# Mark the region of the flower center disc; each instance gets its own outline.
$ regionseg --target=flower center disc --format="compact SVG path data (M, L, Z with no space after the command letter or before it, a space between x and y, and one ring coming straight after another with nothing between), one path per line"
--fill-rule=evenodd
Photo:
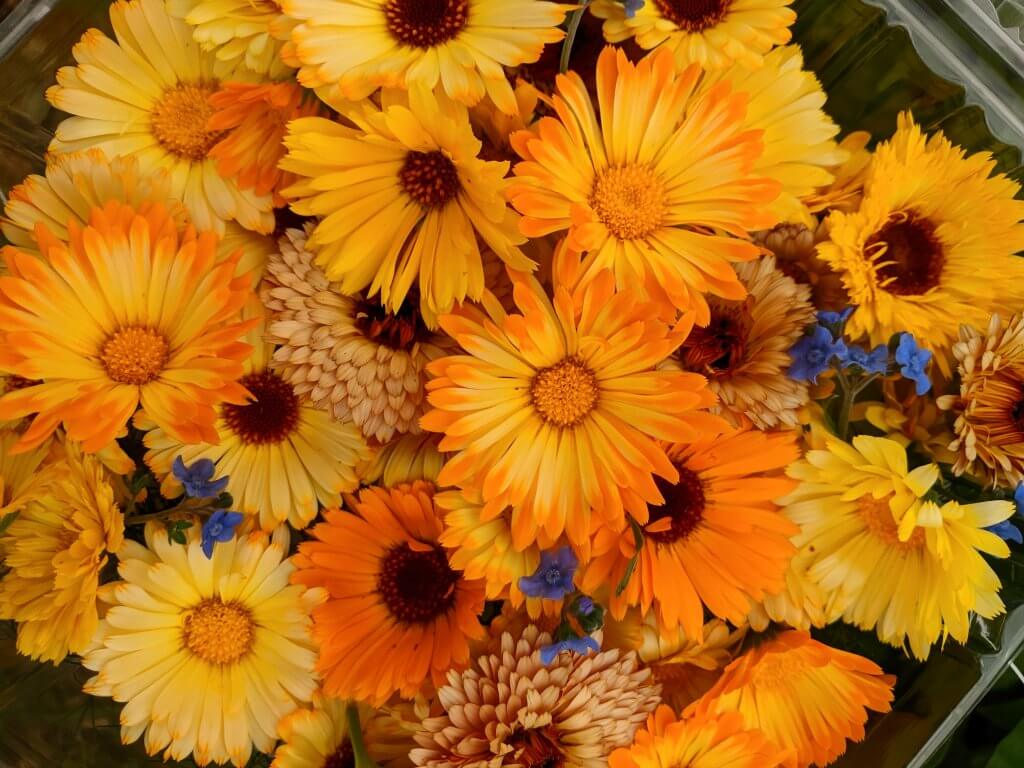
M731 0L654 0L654 4L662 16L676 24L679 28L691 32L699 32L715 25L721 21L731 5Z
M469 0L388 0L384 8L387 29L396 40L408 46L424 49L439 45L455 37L466 25L469 14Z
M857 511L860 515L867 529L885 544L891 547L904 551L920 549L925 543L925 532L920 528L916 528L909 539L904 542L899 541L898 528L889 506L889 497L876 499L868 495L857 500Z
M455 586L459 578L459 573L451 569L446 556L440 548L434 547L426 551L413 551L406 543L391 548L383 558L377 585L377 590L393 616L399 621L407 623L425 623L449 610L455 601Z
M882 288L890 293L898 295L921 295L940 283L945 257L942 244L936 236L935 227L931 222L912 213L893 218L865 242L865 251L885 245L885 252L877 256L876 273Z
M151 130L158 142L170 153L189 160L196 161L205 159L210 149L224 137L225 131L206 131L206 125L215 112L208 98L218 90L214 84L180 84L166 90L151 112Z
M443 207L456 196L461 188L457 170L452 161L439 150L429 152L409 151L399 172L400 185L409 196L426 209Z
M793 652L767 653L756 665L753 671L753 681L756 686L764 688L783 688L790 689L793 682L804 669L804 664Z
M419 304L418 291L412 288L397 313L392 313L378 302L365 300L359 301L355 311L355 326L369 340L395 350L406 350L426 335L418 310Z
M646 166L629 165L607 168L595 178L589 201L600 220L615 237L621 240L642 239L660 227L665 212L662 184L654 172Z
M223 417L231 431L244 443L260 445L280 442L287 438L299 424L299 400L290 384L270 370L246 375L239 382L253 394L253 400L245 405L227 404L223 405Z
M136 385L143 385L157 378L163 369L169 355L169 346L165 337L157 331L145 327L131 326L117 331L106 340L100 351L100 361L111 380L121 383Z
M539 415L545 422L561 427L570 427L578 425L593 409L597 403L599 391L595 375L582 361L574 357L569 357L555 365L541 370L536 373L530 385L530 394L533 405Z
M186 616L183 630L184 642L187 649L200 658L211 664L231 664L249 652L253 644L255 625L250 611L244 606L236 602L224 603L218 598L205 599Z
M564 755L559 746L558 734L553 728L549 727L545 729L528 729L517 731L508 738L508 743L513 749L513 753L516 762L526 768L560 768L564 763Z
M355 761L353 748L347 737L338 747L335 752L328 756L322 768L355 768Z
M645 531L645 535L660 544L670 544L688 537L696 530L703 520L703 514L706 504L703 481L697 473L686 467L678 467L679 482L672 484L660 477L655 477L657 486L666 501L660 506L650 508L648 524L667 518L671 518L671 527L661 531Z
M713 304L711 308L711 320L706 327L695 326L677 353L682 366L687 370L702 373L709 376L719 376L728 373L742 363L746 350L750 319L744 305L733 307L720 307Z

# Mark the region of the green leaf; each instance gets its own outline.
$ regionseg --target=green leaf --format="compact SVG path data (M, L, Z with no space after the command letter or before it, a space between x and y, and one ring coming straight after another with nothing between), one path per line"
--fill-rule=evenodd
M630 559L622 578L616 588L616 596L621 595L626 588L637 566L640 554L642 550L644 542L644 536L643 531L638 523L630 516L629 520L633 533L636 550L636 554Z
M1024 720L1021 720L1016 726L998 745L987 763L985 768L1020 768L1024 763Z
M2 535L18 516L19 512L17 510L4 515L0 522L0 535Z

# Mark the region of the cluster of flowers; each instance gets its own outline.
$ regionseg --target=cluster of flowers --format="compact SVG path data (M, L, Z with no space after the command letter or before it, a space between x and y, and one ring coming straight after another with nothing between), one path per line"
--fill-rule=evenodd
M872 661L824 643L818 629L841 620L921 660L947 640L965 641L974 618L1001 614L1000 581L991 564L1019 542L1013 495L1024 475L1024 209L1016 183L902 115L892 137L845 136L823 110L827 97L790 38L790 0L597 0L577 6L537 0L119 0L110 7L111 34L88 30L46 97L69 116L57 127L46 169L10 191L2 224L7 242L0 285L1 617L17 621L19 652L54 664L74 653L93 674L84 690L122 702L121 737L165 758L243 766L258 752L279 768L453 767L794 768L831 763L892 703L895 680Z

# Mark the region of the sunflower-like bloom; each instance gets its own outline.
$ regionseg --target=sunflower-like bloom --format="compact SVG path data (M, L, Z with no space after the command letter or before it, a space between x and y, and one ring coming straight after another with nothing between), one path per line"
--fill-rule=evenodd
M215 111L208 98L219 90L219 81L237 76L211 53L204 53L191 38L191 30L181 21L170 16L162 0L119 0L109 7L116 43L97 29L89 29L72 51L79 65L58 70L56 85L47 90L47 99L57 108L72 115L59 124L49 150L58 154L99 147L108 157L131 155L138 157L143 176L162 168L169 173L173 198L183 201L198 229L224 231L226 221L236 220L245 228L265 233L274 229L271 197L240 188L234 181L222 178L208 152L224 137L222 133L208 129L207 122Z
M271 768L352 768L354 759L346 710L349 702L330 697L319 692L314 695L312 708L302 708L283 718L278 725L278 735L282 742L275 751ZM405 768L411 765L408 754L415 745L412 732L401 720L385 711L373 709L365 705L358 705L360 734L368 756L381 768Z
M262 317L249 336L254 352L245 364L245 372L238 382L251 396L240 403L227 403L220 408L216 425L221 442L186 445L149 421L144 414L136 418L136 427L147 429L145 462L162 481L162 491L169 499L181 494L181 487L171 468L179 455L187 465L205 458L215 463L218 475L228 477L227 489L239 511L258 517L260 525L268 531L285 522L301 530L317 515L318 505L335 506L341 504L341 494L353 491L359 484L354 467L369 459L369 452L361 433L351 421L340 422L300 398L292 385L268 368L273 345L264 342L265 326ZM252 297L246 312L262 316L260 303Z
M561 651L546 665L541 659L541 649L552 642L551 636L530 625L517 636L504 632L495 647L478 657L476 667L448 675L447 684L439 688L438 697L446 711L441 716L425 719L415 741L421 746L410 753L414 765L432 768L455 768L473 766L574 765L583 768L605 768L609 753L630 743L637 729L658 704L658 687L650 683L651 673L641 668L635 653L622 653L617 649L584 655Z
M307 234L314 226L308 223L305 230L289 229L281 239L279 252L271 257L261 295L270 314L268 340L278 345L273 355L272 367L302 395L340 421L353 421L366 436L385 443L397 434L420 431L418 420L425 406L425 369L428 362L439 357L452 347L450 340L425 328L414 297L410 296L397 313L389 311L376 302L344 294L339 283L329 281L306 246Z
M938 407L955 413L955 437L948 446L955 454L954 471L958 474L969 473L978 477L988 484L1014 487L1024 479L1024 395L1020 386L1024 376L1024 316L1017 314L1005 321L995 313L984 331L962 324L953 352L960 381L958 393L937 398Z
M316 686L313 668L316 655L310 634L310 612L324 597L323 591L287 584L294 567L288 558L288 532L283 526L270 536L259 531L217 543L210 559L203 552L198 525L190 528L186 546L170 542L164 527L152 522L145 529L146 546L126 540L119 556L118 570L122 580L102 586L99 597L108 605L94 647L83 656L83 666L98 673L83 686L86 692L125 703L121 716L121 742L130 743L143 736L148 755L163 752L164 759L184 760L189 754L201 766L211 762L245 766L254 748L267 754L274 749L277 721L312 699Z
M582 79L575 72L559 78L552 104L557 117L543 117L532 130L514 133L511 143L523 160L514 167L516 179L507 192L512 203L524 216L520 229L531 238L566 229L570 249L587 253L585 282L612 268L618 287L642 286L680 309L696 309L698 325L708 322L708 310L703 293L740 300L745 294L730 263L754 259L760 251L748 238L748 231L774 226L778 217L768 208L778 195L781 185L752 171L764 148L758 132L745 129L747 95L733 92L727 80L699 92L702 70L695 64L679 74L668 51L659 51L633 65L622 51L608 47L597 62L598 110L596 114Z
M995 501L963 505L951 501L941 507L921 500L938 477L936 465L925 465L908 472L905 447L892 440L859 435L850 445L829 437L824 450L812 450L789 468L790 475L801 482L794 491L779 500L787 516L801 527L794 540L807 567L807 578L826 591L828 621L840 618L865 630L875 630L882 642L909 649L918 659L925 659L932 644L949 636L965 642L973 612L990 619L1003 611L999 579L981 554L1007 558L1008 547L998 535L983 529L1008 519L1014 512L1013 502Z
M124 522L103 466L95 458L83 454L71 442L57 448L58 459L42 469L31 498L20 506L19 514L0 540L0 548L8 571L0 583L0 618L18 621L17 651L35 659L60 663L68 654L86 651L98 626L97 595L100 573L108 561L108 553L117 553L123 544ZM19 484L16 471L2 480L16 489ZM39 465L39 452L25 456L28 465ZM16 469L11 459L5 459L3 469ZM5 439L2 448L9 449L11 440Z
M535 541L549 549L564 531L575 545L585 546L597 516L617 531L626 527L625 512L646 522L646 504L662 502L653 474L674 482L679 475L657 440L688 441L709 429L723 429L724 421L699 410L715 403L702 375L654 369L684 340L692 324L692 314L671 327L636 290L614 291L614 276L607 269L585 287L568 290L578 276L571 252L561 249L553 301L532 277L516 274L515 299L521 314L506 314L496 301L487 302L487 314L467 305L441 320L442 326L466 352L430 363L429 402L434 408L420 420L425 429L446 434L439 449L456 452L440 473L439 484L475 488L485 503L483 514L489 520L511 505L512 544L519 552Z
M336 84L345 99L361 99L380 87L441 89L451 98L471 106L487 95L503 111L512 115L516 109L515 95L502 68L537 61L545 44L559 42L565 35L559 27L570 8L564 4L532 0L324 0L280 0L285 13L301 22L292 34L293 44L286 53L302 63L297 79L308 88Z
M38 471L40 464L49 454L51 445L45 444L26 452L14 453L10 451L20 438L20 434L8 425L0 428L0 520L12 513L20 510L25 504L36 496L41 486L40 482L43 478Z
M731 713L678 720L670 706L662 705L649 717L645 728L637 732L634 743L628 748L621 748L612 753L609 759L609 768L776 768L783 765L783 753L758 730L748 728L739 714Z
M794 434L743 431L702 438L688 445L671 444L666 452L678 476L675 481L657 483L665 503L650 508L637 568L623 591L608 598L611 615L622 617L629 606L638 606L645 614L655 608L663 634L670 638L680 626L689 638L701 640L705 607L716 616L740 625L748 612L750 602L782 589L784 573L795 549L788 539L799 531L778 510L772 500L792 489L794 483L784 476L784 468L799 456ZM634 532L603 528L594 535L593 555L580 584L585 593L621 582L635 549Z
M242 64L251 71L276 78L288 72L288 68L279 57L282 44L287 41L296 22L283 14L279 0L165 0L170 14L185 21L192 29L192 36L204 51L214 52L218 60L230 65Z
M902 114L894 138L875 149L860 209L855 213L834 212L829 216L830 241L818 246L819 256L840 275L856 309L845 327L852 339L865 334L872 345L887 343L893 334L905 331L927 341L943 374L948 377L952 369L951 349L961 322L984 328L994 311L1020 311L1024 306L1024 261L1015 255L1024 248L1024 201L1014 199L1021 185L1003 175L991 175L996 162L988 152L967 156L939 133L927 138L907 113Z
M780 425L793 426L799 423L798 411L808 400L808 383L794 380L787 373L792 360L788 352L815 317L808 287L797 283L777 269L775 258L768 256L757 261L737 265L736 272L748 295L744 302L709 298L710 320L706 327L695 327L673 356L664 363L665 367L701 373L708 378L710 388L720 399L713 412L720 413L735 426L752 425L762 430Z
M323 217L307 242L329 279L339 281L343 293L350 295L366 290L369 297L379 294L382 305L397 314L413 285L418 283L421 308L428 320L465 298L479 299L485 288L478 236L509 266L528 271L535 267L516 246L526 240L518 233L517 218L503 200L509 163L480 160L481 142L474 137L466 108L446 98L418 89L408 94L385 92L381 109L368 102L346 109L344 115L356 128L319 117L292 121L285 142L289 151L280 166L301 179L284 191L298 214Z
M698 717L738 712L747 728L758 729L786 755L780 765L790 768L828 765L846 750L846 740L861 741L864 737L868 711L889 712L893 698L894 677L883 674L881 669L868 659L824 645L803 631L788 630L748 651L729 665L716 685L683 714Z
M791 39L790 27L796 19L796 13L788 7L793 0L648 0L628 19L624 3L613 0L595 0L591 6L594 15L605 20L603 28L605 39L615 43L633 38L644 50L662 46L674 52L683 61L697 61L706 69L721 68L738 61L751 69L762 65L765 55L774 45L783 45Z
M239 316L251 283L248 275L235 276L240 253L217 263L217 237L212 231L197 235L190 226L181 233L163 206L155 205L143 212L113 201L91 213L89 227L68 221L69 243L57 241L43 225L36 230L44 260L9 247L4 252L11 275L0 282L0 369L39 383L8 393L0 401L0 420L37 414L16 449L40 445L62 422L70 439L81 441L86 452L95 452L115 439L141 403L155 422L181 442L218 441L214 423L217 403L245 403L246 390L236 382L251 346L240 340L248 326Z
M326 587L331 597L314 614L314 633L321 649L317 669L323 676L323 689L332 696L362 700L379 707L395 692L410 698L427 678L439 685L452 668L463 667L469 660L469 640L484 636L477 617L484 607L484 584L469 580L452 568L439 540L442 529L441 512L433 502L433 485L418 482L389 489L374 487L362 490L357 499L350 499L351 511L325 510L324 521L310 530L314 540L301 543L295 559L298 569L293 579L298 583Z

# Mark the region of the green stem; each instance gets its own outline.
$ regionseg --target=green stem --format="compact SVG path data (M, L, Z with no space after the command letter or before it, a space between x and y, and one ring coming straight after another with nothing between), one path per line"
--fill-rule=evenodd
M348 736L353 755L356 768L378 768L377 764L369 757L363 739L358 709L354 702L347 705L346 714Z
M836 426L838 437L845 442L847 438L850 412L857 392L840 370L838 378L842 392L842 395L836 421Z
M561 52L559 64L559 71L564 74L568 71L572 48L583 15L590 0L584 0L580 7L571 14L569 18L566 35Z
M208 504L196 505L186 501L174 507L164 510L151 513L136 515L126 515L124 521L124 526L141 525L153 520L160 520L167 519L176 514L185 512L202 514L214 511Z

